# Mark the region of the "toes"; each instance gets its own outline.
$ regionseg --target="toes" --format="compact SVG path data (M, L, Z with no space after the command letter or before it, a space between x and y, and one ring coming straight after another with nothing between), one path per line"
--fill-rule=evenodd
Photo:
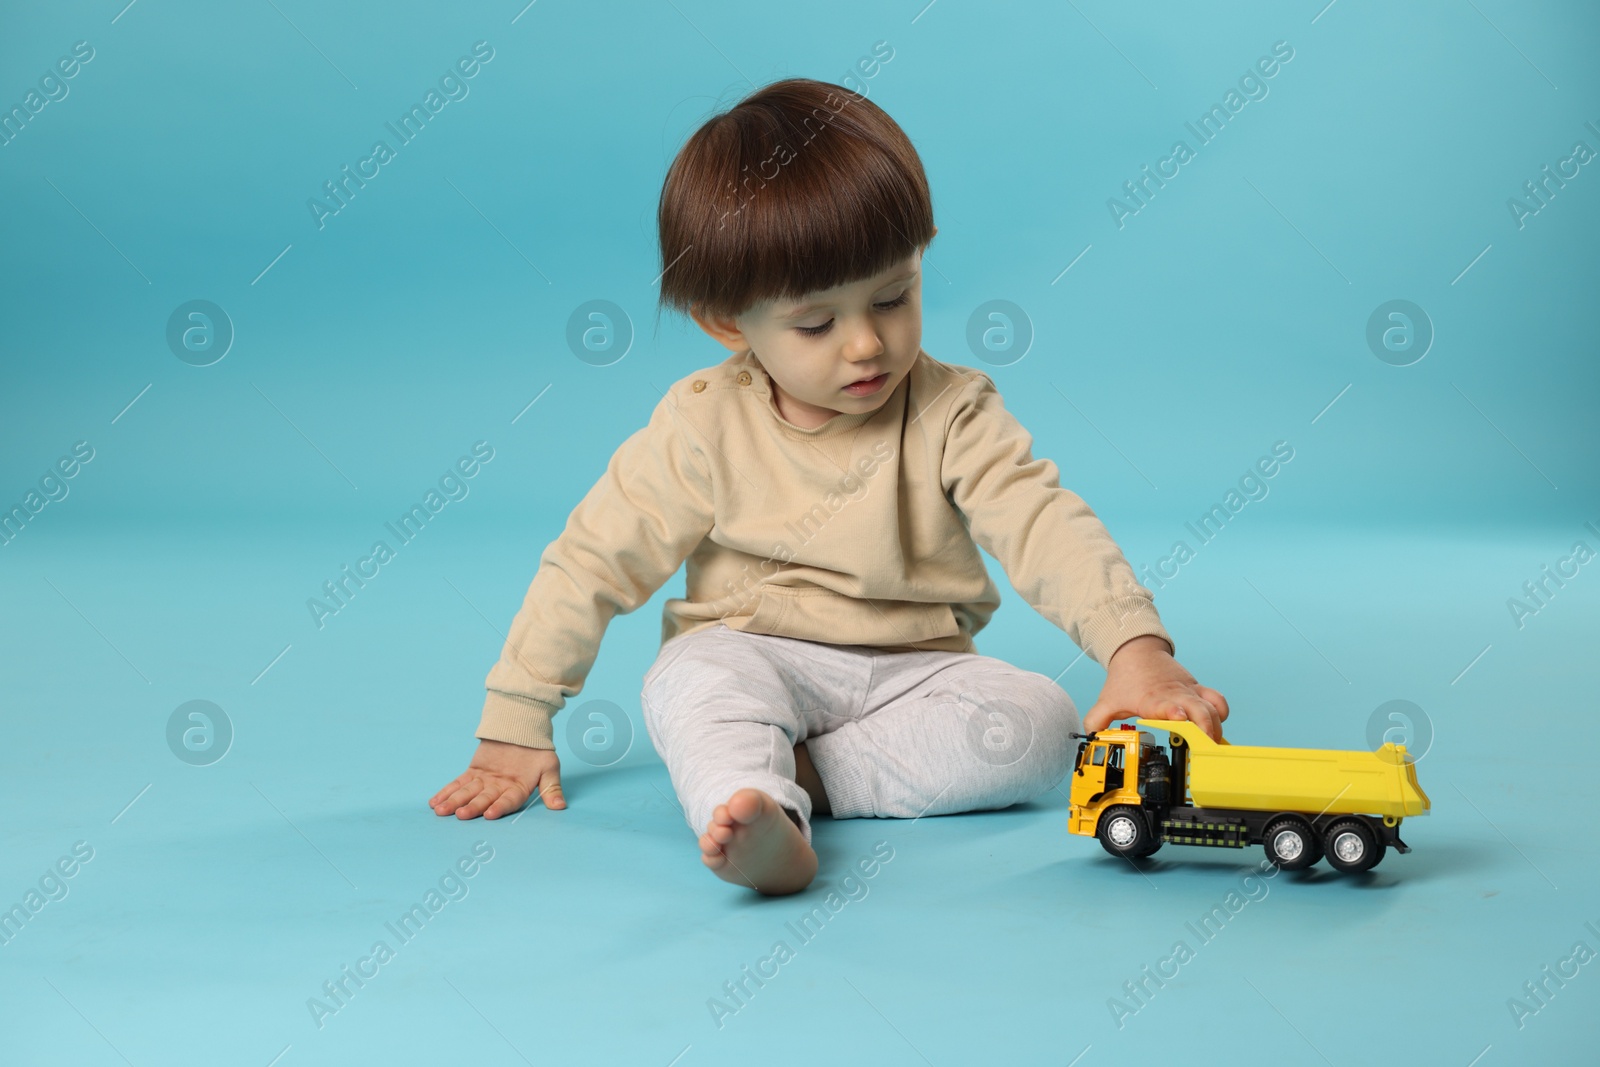
M747 825L756 821L764 814L767 804L772 803L769 797L760 791L752 788L741 788L731 797L726 806L729 813L738 823Z
M711 851L707 851L703 850L701 859L704 865L713 870L719 869L726 865L728 861L727 857L719 848Z

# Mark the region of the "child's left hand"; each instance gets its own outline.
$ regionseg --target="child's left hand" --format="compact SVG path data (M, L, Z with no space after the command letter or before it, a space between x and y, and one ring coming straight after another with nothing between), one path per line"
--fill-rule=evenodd
M1222 740L1221 724L1229 714L1227 700L1216 690L1198 684L1193 676L1171 656L1167 642L1153 635L1145 635L1125 642L1113 654L1107 666L1107 678L1096 702L1083 717L1083 731L1090 733L1106 728L1113 720L1137 717L1193 721L1214 740Z

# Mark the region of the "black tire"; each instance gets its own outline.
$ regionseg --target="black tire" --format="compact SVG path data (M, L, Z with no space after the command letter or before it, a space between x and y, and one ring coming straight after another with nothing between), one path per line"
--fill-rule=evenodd
M1283 871L1296 871L1305 869L1315 864L1322 856L1322 844L1311 825L1302 818L1291 816L1274 820L1265 829L1262 840L1264 850L1269 861Z
M1368 822L1362 819L1348 818L1334 821L1323 834L1323 850L1330 866L1344 873L1360 873L1370 870L1380 862L1386 847Z
M1107 809L1100 818L1096 835L1107 852L1114 856L1130 859L1140 858L1153 852L1161 844L1154 839L1144 815L1139 809L1125 804Z

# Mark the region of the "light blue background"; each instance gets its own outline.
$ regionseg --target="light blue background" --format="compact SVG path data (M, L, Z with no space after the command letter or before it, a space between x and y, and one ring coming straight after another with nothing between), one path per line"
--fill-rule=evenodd
M1519 629L1505 603L1600 525L1596 280L1600 280L1600 164L1591 163L1519 230L1505 202L1581 139L1600 151L1600 16L1585 3L1106 4L840 3L777 7L704 1L221 5L115 0L0 13L0 106L11 108L80 39L96 54L0 155L0 506L9 509L80 439L96 456L1 554L0 906L10 907L79 839L95 856L0 952L0 1060L9 1063L639 1062L1109 1063L1156 1055L1235 1063L1581 1063L1593 1057L1598 977L1586 966L1519 1030L1506 1003L1581 941L1600 951L1591 760L1600 566L1589 564ZM865 85L922 152L941 230L926 259L924 348L935 358L987 368L1019 417L1140 567L1153 563L1278 440L1295 459L1156 595L1185 665L1231 700L1235 742L1362 748L1373 709L1393 698L1418 703L1436 736L1418 772L1436 807L1370 878L1280 877L1120 1030L1106 1004L1226 894L1261 856L1169 847L1137 873L1067 833L1060 793L1000 814L818 824L823 874L805 897L757 901L706 874L637 717L637 685L659 642L660 600L615 623L582 696L625 708L636 736L620 765L591 769L557 726L571 808L488 823L436 819L424 801L467 763L486 674L545 543L670 382L726 354L689 323L655 315L655 208L665 167L690 131L757 85L792 74L839 81L882 40L895 54ZM304 605L480 439L497 451L470 488L320 631ZM481 39L496 51L456 100L319 231L305 203ZM479 839L496 858L323 1029L306 1004ZM880 841L896 859L720 1031L705 1004ZM1105 206L1279 40L1295 58L1121 230ZM990 561L1007 601L979 649L1056 678L1085 710L1104 675L1015 595ZM218 702L237 733L224 760L194 768L166 748L167 717L192 698ZM238 334L221 362L195 368L166 347L168 316L193 298L220 304ZM1419 363L1392 367L1366 347L1367 317L1397 297L1425 308L1437 336ZM594 298L622 306L635 334L625 359L594 367L567 348L568 316ZM994 366L964 340L973 309L996 298L1021 306L1035 334L1025 358Z

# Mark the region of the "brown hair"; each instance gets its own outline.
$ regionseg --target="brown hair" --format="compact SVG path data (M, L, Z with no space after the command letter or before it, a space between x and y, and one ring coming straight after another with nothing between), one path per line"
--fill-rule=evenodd
M790 78L767 85L703 124L685 143L667 172L657 209L662 272L659 305L686 313L694 304L713 314L738 315L764 300L794 298L879 274L931 242L934 227L931 200L922 164L906 133L879 106L840 86L803 78Z

